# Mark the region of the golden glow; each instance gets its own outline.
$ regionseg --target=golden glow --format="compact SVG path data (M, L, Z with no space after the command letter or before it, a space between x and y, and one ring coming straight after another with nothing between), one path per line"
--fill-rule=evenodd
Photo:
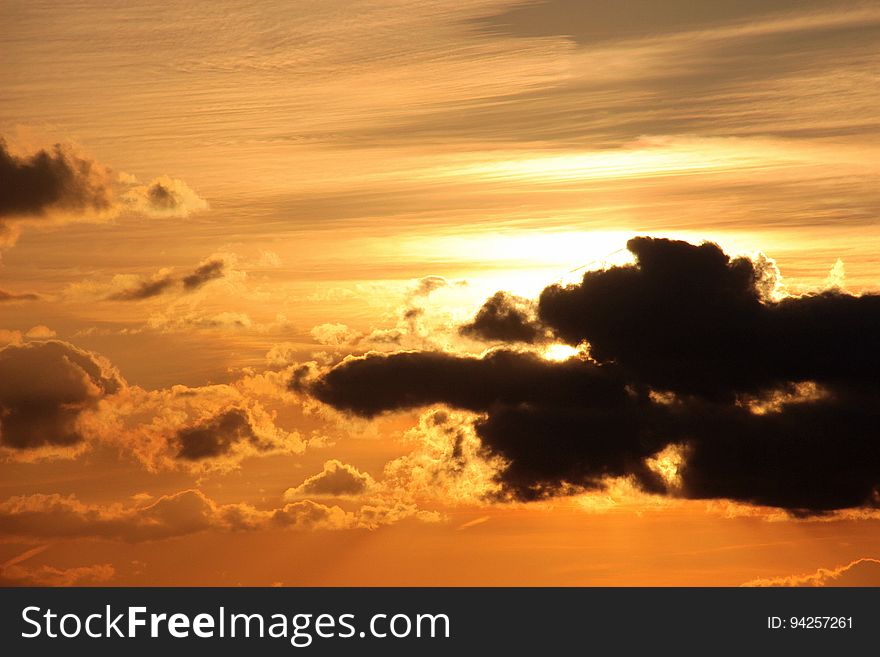
M565 361L575 357L580 353L580 349L566 344L558 343L550 345L545 348L542 355L547 361L560 362Z
M845 564L877 549L877 530L855 514L808 524L746 504L687 502L674 497L688 454L671 445L647 461L673 494L648 496L627 478L538 504L498 503L500 458L485 454L470 414L449 413L443 422L421 410L358 421L304 400L287 386L295 367L326 367L351 354L417 349L477 355L495 346L462 337L457 330L499 289L533 300L546 285L578 282L584 272L633 262L625 242L635 234L719 243L729 255L765 252L777 262L785 281L769 297L824 288L876 289L880 160L875 7L848 0L833 9L791 3L702 3L698 22L664 6L663 19L647 26L628 3L606 3L612 22L571 20L568 2L503 0L260 2L192 0L184 3L68 3L36 0L16 4L4 24L0 135L19 155L64 142L113 173L123 196L106 222L0 218L0 346L54 338L106 357L128 382L130 392L91 410L80 422L102 439L87 455L78 446L23 453L0 464L0 501L26 494L77 496L83 509L139 508L192 488L204 493L214 516L237 509L241 525L284 509L284 491L300 487L336 459L362 474L363 492L314 502L339 520L308 531L214 529L141 543L114 538L0 539L0 582L172 584L727 584ZM275 450L243 450L222 469L171 468L166 437L222 408L245 408ZM822 389L806 383L740 403L758 415L822 396ZM182 282L201 264L218 257L228 264L223 276L187 290ZM552 363L585 357L587 348L558 344L531 347ZM150 180L187 201L180 206L153 205ZM158 295L121 302L119 292L157 283ZM506 15L519 7L547 18L523 26ZM675 405L675 395L656 390L651 403Z
M647 459L646 463L651 470L658 474L669 488L674 489L680 487L681 483L680 469L685 464L687 451L684 446L670 444L651 458Z

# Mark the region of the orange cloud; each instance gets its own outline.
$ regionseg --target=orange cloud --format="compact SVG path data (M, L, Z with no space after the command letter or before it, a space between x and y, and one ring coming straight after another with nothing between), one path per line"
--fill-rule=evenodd
M0 192L0 246L10 246L16 242L22 225L32 223L66 223L78 221L105 221L127 211L150 217L184 217L208 207L208 203L182 181L162 176L145 185L138 184L136 179L126 174L115 174L110 168L79 152L70 145L56 144L51 148L24 155L11 153L4 139L0 138L0 178L8 182Z
M848 564L834 568L820 568L814 573L810 574L754 579L742 585L748 587L873 587L880 586L880 559L865 557L853 561Z

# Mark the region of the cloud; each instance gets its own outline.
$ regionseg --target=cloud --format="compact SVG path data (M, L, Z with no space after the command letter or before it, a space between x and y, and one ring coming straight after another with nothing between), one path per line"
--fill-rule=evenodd
M127 301L137 301L155 297L160 295L171 289L175 284L176 281L168 275L164 275L151 280L143 281L132 287L126 288L107 297L108 300Z
M233 408L192 426L179 429L175 434L174 441L178 447L177 458L195 461L215 457L229 453L237 443L244 441L249 442L257 448L267 449L269 445L263 445L254 430L246 411L238 408Z
M377 492L387 498L412 503L432 500L440 504L480 504L502 497L499 475L508 465L502 458L488 452L483 446L473 424L479 417L472 414L444 409L429 409L420 415L417 425L408 431L405 437L416 446L411 452L388 462L383 470L383 476L377 487Z
M346 511L338 506L329 506L309 500L300 500L269 509L260 509L245 503L220 504L194 488L163 496L149 503L98 505L85 503L72 496L53 494L38 494L11 497L0 503L0 531L5 536L27 539L59 539L92 538L124 541L133 543L168 539L212 530L230 532L282 529L303 531L317 530L372 529L410 516L393 507L366 506L356 511Z
M536 343L545 337L541 326L533 318L533 305L527 300L502 292L498 292L487 300L477 313L473 321L460 327L460 333L464 336L486 341Z
M213 257L208 259L194 269L191 273L178 277L174 276L166 270L160 272L151 279L142 281L124 288L109 295L106 299L121 301L137 301L157 297L178 287L185 292L193 292L213 280L223 278L227 272L227 263L223 258Z
M363 336L358 332L351 329L346 325L341 323L324 323L313 327L310 332L311 336L321 344L333 346L338 346L357 343Z
M829 569L820 567L815 573L772 578L760 578L747 582L742 586L751 587L873 587L880 586L880 560L873 558L860 558L840 567Z
M317 399L336 408L363 417L438 404L478 413L473 425L484 449L507 463L497 476L505 494L528 500L604 486L612 478L628 478L646 492L696 499L721 499L782 508L801 515L880 505L880 452L875 435L880 419L876 373L880 364L880 295L854 296L838 290L775 299L776 274L766 258L730 258L717 246L638 237L628 243L635 263L585 273L581 284L545 288L538 301L538 320L557 339L573 347L587 346L571 358L555 363L520 347L496 349L479 358L436 351L413 351L350 357L309 381L300 383Z
M101 357L59 340L8 345L0 349L0 447L14 451L77 447L85 438L79 422L86 412L95 408L101 400L116 393L126 384L112 365Z
M182 181L166 176L162 176L153 180L149 184L135 187L125 192L122 197L124 204L129 208L150 217L160 218L173 217L185 217L191 214L208 208L207 202Z
M440 276L427 276L420 279L416 287L412 292L412 296L417 297L422 297L430 295L434 291L443 287L447 287L449 284L445 278Z
M5 180L0 195L0 218L17 217L38 217L58 212L69 213L101 213L112 209L114 196L112 178L108 170L93 161L75 154L70 147L57 144L50 150L40 150L29 156L21 157L11 154L5 141L0 137L0 179Z
M162 175L146 185L138 185L132 176L117 173L93 159L79 153L70 145L58 144L28 155L13 155L4 139L0 138L0 177L5 183L0 191L0 245L10 246L18 239L21 225L27 223L62 223L74 221L104 221L127 211L150 217L184 217L208 207L208 203L182 181Z
M21 331L4 329L0 329L0 347L12 344L19 345L24 341L24 337Z
M42 340L56 337L56 332L45 325L37 325L30 328L25 334L25 338L36 340Z
M220 259L210 259L197 267L192 273L182 278L182 283L185 290L191 291L199 288L208 282L223 277L226 265L224 261Z
M322 472L307 478L297 487L288 489L284 494L284 499L295 499L307 496L355 496L365 493L374 483L369 474L358 471L355 467L334 459L325 461Z
M288 401L291 394L285 387L289 372L270 372L245 376L229 384L194 387L179 386L150 390L128 385L113 365L98 355L57 340L27 341L16 331L9 336L8 344L0 349L0 455L10 460L27 461L51 457L73 457L98 444L108 445L141 462L148 470L181 469L197 472L235 470L243 459L254 456L301 453L307 445L298 433L282 429L264 404ZM46 327L34 327L26 337L45 336Z
M107 400L82 419L81 426L91 440L114 446L123 453L132 455L150 471L182 469L196 473L235 470L245 458L278 454L299 454L306 448L306 443L297 432L285 430L276 423L274 413L267 410L261 398L270 401L272 382L242 380L229 384L188 387L179 385L157 390L145 390L136 386L127 387L112 399ZM286 393L279 387L274 393L281 400Z
M769 274L747 258L729 258L716 244L706 243L696 246L685 242L635 237L626 245L636 258L635 265L585 273L580 285L547 287L539 297L538 318L570 346L588 341L591 355L601 363L615 362L634 379L662 389L730 400L736 393L750 393L798 381L814 381L821 383L866 384L874 380L880 361L880 351L873 336L880 328L880 295L852 295L836 290L772 301L761 295Z
M22 301L35 301L40 299L40 296L34 293L15 293L0 289L0 303Z
M14 496L0 503L0 527L5 535L32 538L69 538L92 537L131 541L154 540L189 534L207 529L218 522L218 506L198 491L189 490L162 497L148 505L124 507L120 505L102 506L83 503L73 496L37 494L26 496Z
M103 583L113 579L116 574L114 567L110 564L99 564L66 568L59 568L48 565L34 567L23 563L44 551L49 545L43 545L28 550L0 565L0 586L68 586Z

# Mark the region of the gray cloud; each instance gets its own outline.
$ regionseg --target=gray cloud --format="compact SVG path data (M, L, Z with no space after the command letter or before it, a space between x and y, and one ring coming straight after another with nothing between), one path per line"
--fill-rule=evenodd
M43 447L71 447L84 440L77 421L85 410L94 408L101 399L118 391L126 384L116 370L101 357L60 341L48 341L6 346L0 350L0 446L18 450L28 450Z

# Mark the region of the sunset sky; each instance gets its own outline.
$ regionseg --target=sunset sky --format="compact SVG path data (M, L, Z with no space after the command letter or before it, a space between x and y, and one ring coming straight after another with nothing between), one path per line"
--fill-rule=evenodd
M0 582L4 585L603 585L880 584L880 468L878 384L880 305L880 5L846 0L459 0L347 0L139 2L0 2L0 450Z

